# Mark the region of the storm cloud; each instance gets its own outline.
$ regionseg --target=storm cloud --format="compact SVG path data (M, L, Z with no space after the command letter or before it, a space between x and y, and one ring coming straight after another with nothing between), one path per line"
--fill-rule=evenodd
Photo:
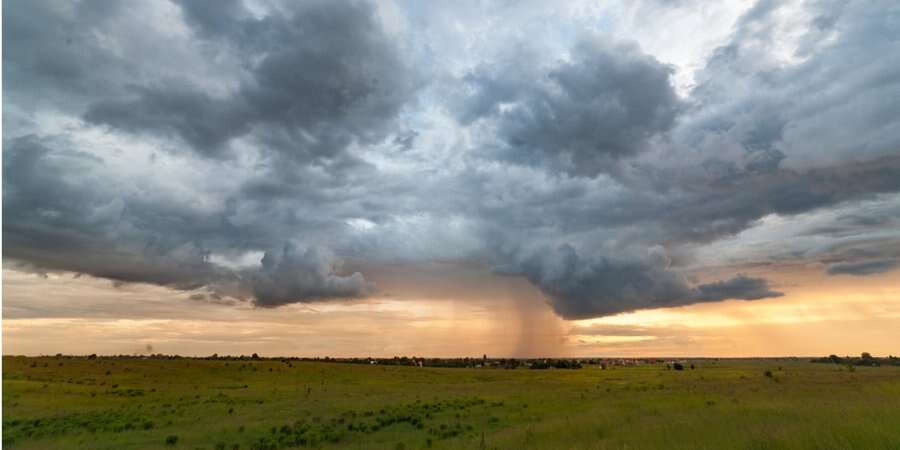
M671 127L680 108L680 102L669 79L672 69L641 51L636 43L611 41L586 35L571 48L570 60L536 68L522 68L523 61L531 56L527 50L504 59L500 64L480 66L463 78L472 93L460 108L459 117L465 124L480 119L490 121L504 147L495 155L510 161L553 167L571 174L590 175L606 171L619 159L634 155L647 145L647 141Z
M5 2L3 8L3 253L4 262L23 271L84 273L119 283L148 283L185 291L226 305L243 300L264 307L385 294L365 274L383 265L434 263L525 279L541 292L558 316L575 319L733 299L755 301L790 294L785 287L770 285L764 274L742 272L742 264L812 263L828 274L878 275L897 267L900 239L893 226L900 221L900 69L898 6L857 2L758 3L744 8L728 31L695 58L668 51L651 37L620 32L628 14L568 15L547 6L484 3L417 7L401 2L246 2L235 0L213 4L198 1L146 2L123 8L101 2ZM687 1L669 14L693 14Z
M305 2L261 19L254 18L239 2L231 2L222 11L199 2L180 2L186 22L201 39L210 41L224 52L231 52L238 63L236 70L243 75L235 88L218 97L201 87L177 78L148 86L134 86L132 95L107 99L89 105L84 118L89 122L107 125L127 131L165 134L179 137L192 149L204 155L219 155L230 140L257 129L256 141L266 150L285 158L306 161L341 157L344 148L353 142L372 143L384 138L384 127L410 99L417 87L415 71L403 59L396 46L381 29L374 6L363 2Z
M363 296L373 289L358 272L344 276L335 275L341 263L325 250L313 248L300 252L290 245L285 245L281 252L266 252L261 261L261 269L250 274L253 293L258 306L274 306L297 301L297 299L318 300L340 297L349 298Z
M771 290L765 280L739 275L729 279L706 284L691 285L683 274L668 269L671 261L661 248L652 248L645 257L626 260L603 257L584 259L572 246L564 245L556 249L543 249L520 260L514 266L501 269L503 273L523 275L547 294L551 300L551 305L558 314L567 319L580 319L608 315L642 309L679 306L696 303L732 299L753 300L782 296L781 292Z
M831 275L850 275L861 276L877 274L886 272L900 266L900 260L892 259L851 262L835 263L828 266L827 272Z

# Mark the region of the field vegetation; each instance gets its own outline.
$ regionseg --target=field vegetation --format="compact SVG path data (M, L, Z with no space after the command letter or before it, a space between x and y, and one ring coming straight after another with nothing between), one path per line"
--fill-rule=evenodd
M280 359L173 359L58 357L8 357L3 358L3 445L10 449L179 449L234 450L301 448L407 449L900 449L900 366L813 362L795 359L663 361L630 366L584 364L580 370L534 370L493 367L443 368L370 363L351 364Z

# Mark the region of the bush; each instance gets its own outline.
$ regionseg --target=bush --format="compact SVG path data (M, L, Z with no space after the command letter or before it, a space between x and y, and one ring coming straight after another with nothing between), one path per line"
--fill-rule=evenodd
M773 374L770 370L766 370L764 373L765 376L769 378L773 378Z
M165 440L165 444L169 446L173 446L176 444L178 440L178 436L174 435L168 435Z

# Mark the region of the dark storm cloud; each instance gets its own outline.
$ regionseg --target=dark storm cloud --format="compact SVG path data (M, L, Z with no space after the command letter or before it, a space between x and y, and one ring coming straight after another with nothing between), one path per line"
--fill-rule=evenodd
M335 275L340 263L324 249L312 248L300 252L291 245L286 245L281 252L267 252L261 261L262 269L250 275L252 290L258 306L270 307L295 302L299 299L320 300L338 297L347 298L364 296L373 289L358 272L348 276L339 276Z
M558 314L567 319L582 319L643 309L680 306L689 304L734 299L752 300L782 296L780 292L771 290L765 280L741 276L708 284L691 286L683 274L669 269L669 259L661 249L653 249L645 258L626 260L602 257L594 258L583 258L571 245L563 245L555 249L544 249L519 257L513 266L500 267L500 272L523 275L547 294L551 300L551 305Z
M143 192L121 192L103 182L112 181L103 160L78 151L57 149L63 142L48 142L31 136L4 141L3 177L4 257L23 270L70 271L127 283L149 283L185 290L193 290L206 286L236 298L253 298L258 306L274 306L278 304L360 296L372 288L359 273L344 276L339 273L340 260L323 249L296 250L289 243L280 254L266 253L258 268L234 270L211 263L208 257L212 251L223 251L240 244L243 230L229 223L229 209L204 214L176 200ZM256 228L251 234L263 241L276 241L277 237L266 237L264 229Z
M490 218L489 228L495 231L489 241L512 234L512 238L533 239L538 231L552 230L551 239L578 234L608 232L600 238L651 246L655 244L671 245L705 243L736 234L754 225L765 216L775 214L788 216L805 213L848 202L870 199L877 195L900 191L900 157L887 157L878 160L817 169L796 170L782 169L760 173L735 169L726 176L710 172L703 167L677 170L647 167L620 173L618 180L540 176L532 171L493 170L475 167L458 180L457 191L463 191L467 197L482 199L477 203L469 204L473 216ZM526 230L522 235L513 231Z
M668 235L680 240L703 242L740 232L768 214L795 215L848 201L868 198L876 194L900 191L900 157L885 157L871 162L849 163L842 166L803 170L784 169L762 173L736 172L727 177L702 178L698 177L672 178L679 181L680 186L670 186L668 193L655 197L661 210L656 223L663 225Z
M4 3L3 260L36 271L74 271L125 282L145 282L182 289L220 304L241 297L265 306L370 295L374 287L353 269L400 261L414 264L448 260L496 267L499 272L524 277L547 294L554 309L566 318L584 318L636 310L732 299L754 300L782 295L761 279L739 275L707 283L690 282L694 254L724 238L735 238L772 216L791 218L845 208L851 215L808 232L806 239L768 257L773 260L795 259L827 264L830 273L876 273L897 260L897 236L886 231L899 217L895 211L853 209L862 202L895 197L900 190L900 101L900 52L896 52L898 6L857 2L806 2L797 21L810 20L802 33L784 33L780 2L760 2L738 21L732 33L695 75L697 85L681 99L672 86L673 69L630 43L588 35L561 39L564 56L534 41L487 53L456 35L435 39L426 15L385 28L380 7L367 2L263 2L250 9L242 2L153 2L120 9L106 2L34 2ZM454 55L472 53L472 59L459 62Z
M157 133L178 136L202 155L218 154L231 139L257 129L257 141L276 155L292 160L304 161L347 157L342 152L351 142L374 143L386 137L391 120L412 97L418 86L414 70L404 61L395 44L383 31L372 5L365 2L310 2L289 7L262 18L255 18L244 9L241 3L231 2L224 5L188 1L181 3L184 16L202 38L211 40L225 51L234 53L247 76L235 93L216 99L201 87L171 80L162 85L137 87L135 96L105 100L91 105L84 117L89 122L108 125L125 131Z
M883 259L879 260L875 260L837 263L829 265L826 272L831 275L847 275L862 276L878 274L886 272L900 266L900 260L894 259Z
M88 1L77 3L64 3L40 1L3 3L3 75L5 83L4 97L12 96L23 102L51 103L38 93L45 92L66 96L72 95L85 96L99 95L113 88L93 75L96 71L113 72L115 76L134 76L133 67L117 64L115 56L99 48L102 35L96 31L107 24L107 20L119 11L120 4L114 2ZM66 104L57 97L54 106L59 107Z
M228 100L214 98L200 91L182 87L134 87L135 94L133 98L101 101L90 106L84 117L89 122L107 124L125 131L134 132L148 131L166 134L178 135L199 153L210 155L220 153L225 143L232 138L246 133L250 130L249 111Z
M757 300L765 298L778 297L784 295L780 292L774 291L770 289L767 282L762 279L739 275L729 279L706 284L702 284L696 287L697 300L706 301L717 301L725 299Z
M175 1L181 7L186 21L203 35L215 37L242 31L244 21L250 16L249 11L245 8L242 0L222 0L216 3L214 7L205 1L189 0Z
M5 257L16 261L24 267L74 271L125 282L147 282L186 290L210 285L235 296L251 296L261 305L364 295L371 287L358 273L344 276L335 272L341 260L323 249L267 254L264 262L280 261L254 270L235 271L209 262L210 253L229 254L278 246L294 237L286 229L334 228L336 219L309 220L291 212L305 203L311 208L329 202L335 179L298 166L286 176L283 161L337 160L326 167L345 167L353 158L342 153L349 143L378 141L389 132L390 121L416 90L415 76L381 28L372 5L365 2L314 2L273 10L271 15L255 19L240 2L219 3L187 2L181 5L185 19L214 52L197 54L198 58L237 59L236 73L247 72L236 89L222 91L191 80L191 71L173 78L178 60L137 60L117 52L108 44L146 46L156 29L124 30L129 18L115 8L95 8L93 3L56 4L30 1L21 8L4 8L4 74L15 95L4 92L4 103L16 106L47 100L36 95L45 88L83 108L85 121L136 134L180 138L195 154L223 157L231 139L249 134L279 161L265 178L273 188L289 192L294 202L289 206L272 201L273 196L249 185L219 210L195 211L186 201L138 189L89 152L63 149L73 142L28 136L4 142Z
M480 67L464 78L473 93L460 107L459 116L464 123L483 118L496 122L498 136L506 146L498 152L501 158L514 162L554 167L567 173L591 175L607 171L617 160L639 153L649 139L671 127L680 108L680 103L669 80L672 69L642 52L636 44L609 42L593 36L580 39L571 52L571 59L548 67L535 69L523 68L522 64L533 64L527 54L522 54L498 67L488 65Z

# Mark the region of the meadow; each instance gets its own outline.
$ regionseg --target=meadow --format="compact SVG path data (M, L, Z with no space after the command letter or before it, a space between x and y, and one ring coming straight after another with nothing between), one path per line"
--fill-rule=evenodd
M834 364L816 364L801 360L690 360L696 369L668 370L664 364L571 369L431 368L271 360L125 359L54 357L27 358L3 357L3 448L16 449L201 449L211 450L304 448L392 449L900 449L900 367L850 367Z

